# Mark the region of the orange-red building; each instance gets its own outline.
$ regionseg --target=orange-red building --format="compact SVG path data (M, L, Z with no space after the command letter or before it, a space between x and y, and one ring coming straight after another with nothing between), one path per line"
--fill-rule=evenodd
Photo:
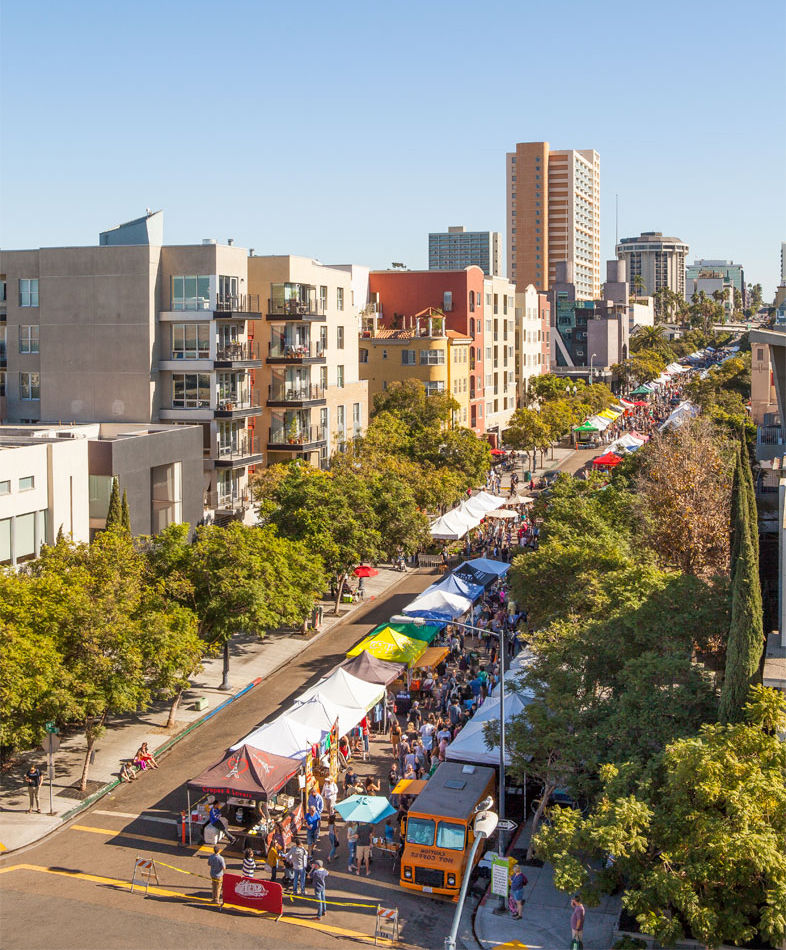
M469 413L468 426L478 434L485 432L484 399L484 275L480 267L474 265L462 270L450 271L421 271L399 270L371 271L369 278L369 289L372 299L376 298L381 326L392 329L404 328L405 321L429 307L441 310L446 317L446 328L470 337L469 362Z

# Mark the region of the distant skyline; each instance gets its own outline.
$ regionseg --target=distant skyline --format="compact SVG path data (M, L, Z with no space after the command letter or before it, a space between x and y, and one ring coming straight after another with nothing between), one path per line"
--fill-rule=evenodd
M256 0L226 0L220 5L199 0L138 0L128 3L4 0L0 13L3 40L0 163L0 243L7 248L97 244L99 231L142 215L146 207L164 210L166 243L197 243L209 237L255 249L256 253L289 253L383 268L398 260L415 269L428 267L428 234L456 225L505 233L505 154L521 141L547 140L555 148L596 149L601 161L601 261L615 257L615 196L619 194L619 237L651 231L677 236L690 246L689 260L723 258L743 264L748 281L763 283L765 301L772 298L779 274L781 240L786 240L786 133L784 129L786 6L781 0L660 2L655 18L650 7L560 0L547 4L434 0L428 3L274 5Z

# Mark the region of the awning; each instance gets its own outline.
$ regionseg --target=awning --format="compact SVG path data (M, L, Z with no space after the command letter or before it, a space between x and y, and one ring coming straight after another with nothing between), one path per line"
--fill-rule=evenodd
M428 647L425 642L401 635L388 627L378 633L372 633L346 654L351 657L358 655L367 650L371 655L380 659L401 663L412 666Z
M436 666L448 655L449 649L447 646L438 646L434 647L430 647L417 659L416 668L423 669Z
M303 760L313 744L321 740L321 733L315 734L303 724L289 720L287 714L283 714L272 721L259 726L230 748L235 751L246 745L270 754Z
M476 558L462 563L452 573L464 580L468 580L472 583L482 584L486 589L490 586L503 574L509 569L510 565L484 558Z
M264 801L281 789L291 777L297 773L301 764L300 760L272 754L243 744L237 750L228 752L217 762L188 782L188 786L204 793L219 796L245 798Z
M432 538L440 540L456 540L461 538L469 531L478 526L483 516L476 516L464 511L461 506L446 513L431 524L430 529Z
M594 425L588 421L586 421L579 426L573 428L573 432L597 432L601 431L601 427Z
M341 667L354 676L371 683L379 683L385 686L400 678L406 667L400 663L393 663L378 659L366 651L364 651L358 655L342 662Z
M306 702L313 697L326 700L337 705L358 708L365 713L379 702L384 696L385 691L381 684L368 682L353 675L342 667L339 667L297 698L299 702Z
M516 519L519 517L517 512L512 511L509 509L502 509L502 508L495 511L491 511L486 516L493 519L499 519L503 520L508 519Z
M645 395L649 395L652 390L647 385L642 385L633 390L630 395L636 396Z

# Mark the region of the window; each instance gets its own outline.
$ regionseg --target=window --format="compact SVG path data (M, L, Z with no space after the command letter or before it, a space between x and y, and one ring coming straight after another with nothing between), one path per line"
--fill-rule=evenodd
M470 312L475 312L475 292L472 290L470 290L469 295L469 308ZM473 332L475 331L470 331Z
M172 359L196 359L209 357L209 342L210 328L209 324L188 323L190 324L172 324Z
M338 287L337 290L337 308L340 312L344 310L344 288Z
M39 325L20 325L19 330L19 353L39 353Z
M14 529L14 536L15 558L17 563L34 559L35 555L35 532L36 512L31 512L15 518Z
M382 352L382 360L387 359L388 355L387 349L383 349Z
M369 352L367 348L359 348L359 363L363 364L364 363L368 363L368 354Z
M337 335L337 349L344 349L344 327L339 325L336 329Z
M474 337L475 335L475 322L474 318L470 318L469 325L469 332L470 336Z
M437 350L421 350L420 355L420 365L445 365L445 349L439 349Z
M361 403L353 403L353 426L355 430L359 430L361 426Z
M40 399L40 374L36 372L19 373L19 398L23 401L30 401Z
M465 827L462 825L440 821L437 830L436 847L452 850L463 851L465 843Z
M429 396L433 394L445 392L445 381L440 380L438 381L427 381L424 383L425 391L425 395Z
M204 373L175 373L172 379L172 408L210 408L210 374ZM232 402L231 394L227 393L227 401Z
M345 369L344 365L337 365L336 370L336 384L338 388L343 388L345 384Z
M328 385L328 371L327 366L321 366L320 369L320 385L322 390L326 390Z
M11 490L11 484L10 480L2 480L0 483L0 495L6 495L10 494Z
M415 365L416 361L416 351L414 350L404 349L401 354L402 358L402 365Z
M38 279L19 279L19 307L39 307L39 283Z
M12 562L11 547L11 518L0 519L0 564L9 564Z
M762 346L761 348L757 348L757 360L760 361L764 360L764 350Z
M453 295L451 291L445 291L443 294L443 312L451 312L453 309Z
M325 285L320 285L319 290L320 306L320 310L323 311L327 308L328 291L328 287Z
M328 335L327 326L320 326L320 346L321 354L324 354L327 348L328 344Z
M173 311L210 310L210 277L205 275L201 276L192 275L190 276L172 276L172 297L171 306Z
M26 491L33 490L35 486L35 476L27 476L19 478L19 491Z

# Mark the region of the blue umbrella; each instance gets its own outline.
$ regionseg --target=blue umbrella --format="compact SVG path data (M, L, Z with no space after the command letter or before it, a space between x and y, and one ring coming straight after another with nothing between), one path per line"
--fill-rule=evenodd
M374 824L396 813L396 809L392 807L384 796L353 795L336 804L335 809L344 821L351 821L366 824Z

